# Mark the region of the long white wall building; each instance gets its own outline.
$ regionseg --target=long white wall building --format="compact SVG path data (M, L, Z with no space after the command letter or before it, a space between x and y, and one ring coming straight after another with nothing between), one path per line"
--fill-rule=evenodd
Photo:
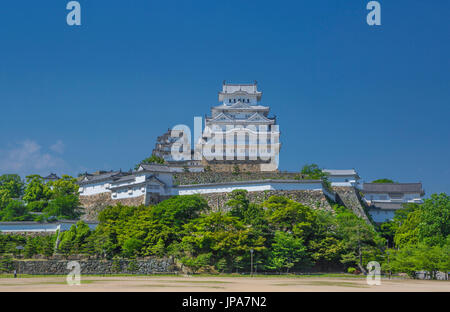
M159 165L153 164L149 165L141 164L137 170L132 172L113 171L109 172L101 172L97 174L85 174L79 182L80 187L79 192L80 196L91 196L103 193L110 193L112 199L125 199L143 196L146 197L153 197L151 196L162 197L172 195L173 177L172 173L169 167L165 165ZM145 203L149 203L146 199Z
M81 197L94 196L100 194L106 193L110 194L112 200L117 200L134 198L142 196L146 198L166 198L170 196L181 195L219 193L228 193L238 189L242 189L252 192L260 192L272 190L292 191L299 190L320 190L330 199L335 200L335 194L331 191L327 190L322 180L299 180L277 179L268 179L249 181L240 181L183 185L174 185L173 180L173 173L168 165L140 165L138 170L131 172L114 171L108 172L100 172L97 174L85 174L79 182L80 187L79 190ZM149 199L145 199L145 204L149 203Z
M246 190L250 192L260 192L276 190L286 191L309 190L323 191L327 197L335 201L335 194L325 189L322 180L288 180L266 179L264 180L227 182L203 184L185 185L181 185L173 188L174 195L208 194L211 193L229 193L235 190L240 189Z
M369 213L374 221L379 223L388 221L393 219L396 210L402 209L404 204L411 203L415 203L419 204L423 203L422 197L423 197L425 193L421 183L364 183L361 190L364 195L363 199L369 207Z

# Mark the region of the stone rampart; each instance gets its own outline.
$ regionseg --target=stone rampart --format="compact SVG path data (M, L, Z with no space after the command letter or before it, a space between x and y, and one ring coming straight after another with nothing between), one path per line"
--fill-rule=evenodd
M126 260L122 259L114 260L74 260L80 264L81 274L140 274L171 273L175 271L176 267L171 258L164 259L151 258L153 259L137 260ZM67 274L72 270L67 268L68 264L71 260L17 260L13 262L13 268L15 268L19 274L28 274L39 275L43 274L48 275L63 275Z

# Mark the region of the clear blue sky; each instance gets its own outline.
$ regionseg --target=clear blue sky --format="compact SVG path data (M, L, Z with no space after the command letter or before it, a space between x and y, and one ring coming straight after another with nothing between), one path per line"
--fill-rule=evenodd
M327 168L355 168L366 181L386 177L401 182L421 181L427 193L450 191L450 24L448 20L450 0L381 1L382 24L379 28L366 25L366 0L248 1L107 1L79 0L82 7L82 26L70 28L66 23L66 1L6 1L0 7L0 173L15 172L22 174L55 172L72 174L99 169L128 169L151 153L157 136L176 124L183 123L192 126L194 116L204 116L217 101L217 94L223 81L244 82L257 80L263 93L262 104L270 106L280 125L282 146L280 164L281 170L298 170L304 164L313 162Z

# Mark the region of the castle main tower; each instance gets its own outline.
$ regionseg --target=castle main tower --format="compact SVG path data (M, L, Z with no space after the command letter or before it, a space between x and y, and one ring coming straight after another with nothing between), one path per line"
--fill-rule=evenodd
M269 107L260 105L262 92L258 90L256 82L249 84L233 84L224 82L218 96L221 105L211 107L211 116L205 118L205 130L203 134L203 165L208 166L215 171L229 171L236 170L237 165L241 171L273 171L278 169L278 155L280 147L279 140L279 132L275 117L269 117ZM277 162L275 168L273 164L275 156Z

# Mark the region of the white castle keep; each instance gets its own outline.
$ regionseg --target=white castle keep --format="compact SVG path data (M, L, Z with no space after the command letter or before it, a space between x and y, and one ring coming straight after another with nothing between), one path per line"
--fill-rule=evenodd
M161 157L172 167L177 168L179 172L182 167L186 167L191 171L199 172L199 167L208 167L215 171L231 171L237 166L243 171L259 172L264 171L276 171L278 168L280 145L279 139L280 135L279 127L276 123L276 117L269 117L269 107L260 105L262 92L258 90L256 82L249 84L231 84L224 81L221 90L218 95L218 99L221 105L211 107L211 116L205 116L204 127L199 140L195 143L194 150L191 150L190 137L190 130L182 125L170 129L163 135L157 138L157 142L152 154ZM202 128L201 121L198 128Z
M214 160L219 161L259 161L263 163L275 158L278 162L278 154L280 149L279 136L280 132L276 121L276 117L268 117L270 108L259 104L262 94L257 88L257 83L249 84L231 84L224 82L219 97L219 101L221 105L212 107L211 112L211 117L206 117L205 122L205 129L203 135L203 157L208 161ZM276 168L264 170L262 167L262 171L269 171L276 170Z

